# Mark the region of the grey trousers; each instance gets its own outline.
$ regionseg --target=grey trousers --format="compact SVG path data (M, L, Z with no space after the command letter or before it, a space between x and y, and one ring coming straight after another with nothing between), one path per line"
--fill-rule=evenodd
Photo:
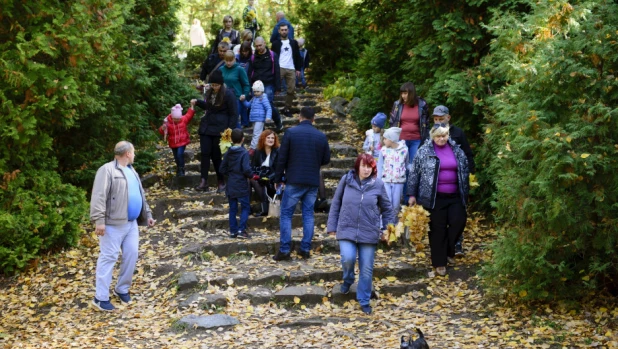
M122 250L122 256L118 279L115 289L117 293L128 293L132 282L132 278L136 265L138 254L139 232L136 220L123 225L115 226L106 225L105 234L99 237L100 251L97 263L96 272L96 298L101 301L109 301L109 290L112 278L113 269L118 259L119 254Z

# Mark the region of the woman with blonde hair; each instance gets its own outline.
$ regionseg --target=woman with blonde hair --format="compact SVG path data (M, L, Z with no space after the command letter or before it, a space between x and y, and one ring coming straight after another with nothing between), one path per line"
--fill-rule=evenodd
M435 124L429 133L430 138L419 149L414 159L408 180L407 191L410 207L418 203L430 212L430 227L429 238L432 264L438 275L445 276L447 263L454 264L455 246L465 227L467 218L466 209L469 191L469 174L468 161L465 154L457 144L449 138L449 129L447 124Z

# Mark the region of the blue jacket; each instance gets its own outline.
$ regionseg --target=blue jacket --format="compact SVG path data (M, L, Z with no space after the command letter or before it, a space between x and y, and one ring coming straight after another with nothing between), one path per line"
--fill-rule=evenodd
M228 177L226 188L226 195L230 198L237 198L247 196L250 194L250 189L248 179L252 177L253 173L249 161L249 154L245 147L234 145L225 153L220 168L220 173L223 175Z
M416 197L417 203L428 209L433 209L435 205L435 200L437 189L438 176L440 169L440 161L435 152L432 140L426 140L416 153L408 179L407 188L407 195ZM464 208L467 204L469 191L469 173L468 162L465 154L453 140L449 139L448 142L452 149L457 161L457 175L459 192Z
M275 41L280 39L280 34L278 33L279 27L282 24L287 24L289 30L288 33L288 38L290 39L294 39L294 29L290 22L285 18L282 18L274 27L270 38L270 42L271 44Z
M315 128L310 120L303 120L299 125L286 130L280 147L278 160L276 170L275 183L281 183L283 175L285 174L287 184L319 186L320 167L330 163L330 149L326 135Z
M268 119L272 119L272 109L270 103L266 94L262 94L261 98L255 96L249 101L243 101L244 107L251 108L249 118L251 122L264 122Z
M397 224L397 219L383 183L380 179L373 177L364 180L361 188L361 182L354 170L350 170L340 181L337 188L331 205L327 223L327 232L336 232L337 240L348 240L360 243L378 244L381 234L381 214L385 224Z

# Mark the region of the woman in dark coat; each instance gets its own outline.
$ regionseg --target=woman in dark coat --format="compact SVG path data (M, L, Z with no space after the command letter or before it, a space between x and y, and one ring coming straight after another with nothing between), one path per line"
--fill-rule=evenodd
M412 165L407 187L410 207L418 203L430 212L430 229L429 236L432 264L438 274L442 276L446 274L446 263L454 264L455 246L466 225L466 207L469 190L469 173L468 162L465 154L456 143L449 138L449 129L447 124L435 124L429 134L431 139L426 141L419 149Z
M387 237L381 231L381 214L385 224L396 223L396 216L393 210L383 183L376 175L377 171L375 159L369 154L360 154L356 160L354 169L349 171L340 181L334 195L328 218L327 227L328 234L335 234L340 246L341 261L343 270L343 283L341 287L341 292L347 294L355 279L354 271L357 254L359 261L359 279L357 289L357 299L364 313L371 314L372 309L369 303L372 289L372 277L375 254L378 242Z
M256 150L253 156L252 165L254 177L251 181L251 185L260 197L261 203L261 211L255 214L255 216L268 216L269 203L268 196L272 198L276 191L274 187L275 169L275 164L277 163L279 147L279 141L277 136L273 130L265 130L260 135Z
M233 90L225 88L222 74L220 70L215 70L210 74L208 82L210 87L206 93L205 100L197 100L196 105L206 111L205 115L201 118L198 133L200 137L201 159L201 183L195 190L204 191L208 190L207 178L210 166L210 160L212 160L218 180L218 186L217 193L225 191L224 177L219 170L222 159L222 155L219 145L221 138L221 133L228 128L234 129L236 125L238 117L237 100Z

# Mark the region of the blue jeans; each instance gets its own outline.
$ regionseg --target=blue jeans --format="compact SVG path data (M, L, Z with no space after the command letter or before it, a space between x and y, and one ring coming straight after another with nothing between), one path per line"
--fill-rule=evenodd
M343 281L346 286L350 286L354 283L355 279L354 271L356 259L358 254L359 268L359 279L357 287L357 299L361 306L369 306L372 289L372 278L375 254L377 246L376 244L357 243L349 240L339 240L342 269L343 269Z
M250 212L250 199L249 195L237 198L232 198L228 197L229 203L229 217L230 233L238 233L246 230L247 226L247 222ZM238 224L236 217L238 210L238 206L239 202L241 206L240 224Z
M299 86L303 86L303 87L307 85L304 72L305 68L303 66L300 71L300 75L296 80L296 85Z
M318 187L313 186L288 184L285 188L281 202L280 213L280 253L287 254L291 252L292 228L292 218L297 204L300 200L302 207L303 229L303 236L300 247L301 252L309 252L311 249L311 244L314 231L314 206L317 196Z
M250 125L249 120L248 108L244 105L244 103L239 101L239 109L240 119L240 123L242 127L246 127ZM246 95L246 99L248 102L251 98L251 96L250 95Z
M409 163L410 169L412 164L412 163L417 152L422 142L421 140L406 140L405 143L408 148L409 156ZM409 199L409 195L407 195L407 186L409 174L409 172L407 169L406 174L406 181L404 184L403 193L404 193L403 197L406 205Z
M282 126L280 114L278 109L274 104L274 86L272 85L265 85L264 88L264 93L266 94L271 105L272 113L272 118L277 128L279 128Z
M178 167L184 167L185 165L184 154L186 146L182 146L175 148L171 148L173 153L174 159Z

